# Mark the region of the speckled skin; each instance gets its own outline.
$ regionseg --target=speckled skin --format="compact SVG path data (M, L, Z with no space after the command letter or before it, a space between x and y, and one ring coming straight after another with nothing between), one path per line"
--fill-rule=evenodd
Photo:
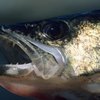
M69 62L68 66L70 66L74 69L75 75L85 74L94 73L98 70L99 72L100 70L100 18L99 14L96 14L96 17L95 14L91 15L84 15L80 17L77 17L72 20L71 19L71 23L70 21L69 24L71 28L72 34L73 34L77 35L75 37L71 39L71 41L66 44L68 45L64 45L66 56L67 54L69 58Z

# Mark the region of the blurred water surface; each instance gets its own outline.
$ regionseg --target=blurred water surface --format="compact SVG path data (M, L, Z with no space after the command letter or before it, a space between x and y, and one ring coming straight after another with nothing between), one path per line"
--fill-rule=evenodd
M7 22L9 23L14 22L29 21L38 20L48 18L64 15L74 13L86 11L97 9L99 9L100 7L100 0L0 0L0 22L5 23L3 22L7 23Z

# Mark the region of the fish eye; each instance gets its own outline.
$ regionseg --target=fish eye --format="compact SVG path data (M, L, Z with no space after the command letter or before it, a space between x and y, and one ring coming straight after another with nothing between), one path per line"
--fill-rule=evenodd
M56 40L64 38L68 33L69 31L69 27L67 23L63 21L51 21L47 23L44 25L42 32L43 30L43 35L47 38L51 39L52 40Z

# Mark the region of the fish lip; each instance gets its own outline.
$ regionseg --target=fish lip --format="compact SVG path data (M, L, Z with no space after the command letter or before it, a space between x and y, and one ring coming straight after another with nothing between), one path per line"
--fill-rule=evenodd
M12 33L3 31L1 36L3 36L7 38L8 39L12 39L9 41L12 41L20 47L29 57L31 61L32 62L27 64L26 63L26 67L25 69L21 68L17 68L21 66L22 65L16 65L18 64L14 65L6 65L2 67L8 68L7 67L9 68L5 71L6 75L15 76L23 76L27 75L33 71L35 72L36 76L42 77L43 79L47 79L54 76L56 73L56 75L60 75L64 68L65 68L66 62L64 61L66 61L64 57L63 56L62 51L61 53L60 49L52 47L50 48L49 46L49 49L53 48L52 49L54 53L52 55L52 52L46 52L49 50L44 51L46 50L43 50L43 48L39 48L40 44L39 46L35 45L36 46L40 49L42 50L53 57L54 61L52 62L54 62L54 66L51 65L49 64L48 67L49 65L51 66L52 66L52 67L48 69L47 67L47 73L44 74L44 70L46 69L39 70L42 68L39 69L38 67L34 62L32 56L33 58L32 53L29 53L31 52L27 50L31 48L33 50L34 50L33 46L34 45L29 42L29 40L28 42L26 38L25 40L23 35L19 35L16 33ZM25 50L24 45L28 45L27 46L28 49L26 49ZM31 65L31 70L30 67L27 66L29 64ZM52 63L49 61L48 61L47 63ZM20 74L19 72L23 71L21 72L24 72ZM25 71L23 70L26 70L26 73L24 73ZM57 55L57 54L59 54L58 58ZM61 63L61 64L59 63L60 61ZM54 71L52 70L55 69ZM14 72L15 69L15 74ZM38 53L37 51L36 53ZM23 65L25 65L24 63ZM43 65L42 67L44 67ZM12 66L14 67L11 67Z

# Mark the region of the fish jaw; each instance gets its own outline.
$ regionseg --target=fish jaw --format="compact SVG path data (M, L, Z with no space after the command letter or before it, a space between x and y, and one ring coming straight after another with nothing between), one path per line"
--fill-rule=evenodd
M35 72L36 76L41 77L44 79L48 79L52 77L56 77L56 76L60 75L60 74L66 65L66 60L65 62L66 58L63 55L59 48L55 47L53 47L47 46L37 42L32 41L32 42L27 40L30 40L25 37L21 35L19 35L16 33L11 33L13 34L5 32L4 33L3 32L1 36L0 34L1 40L1 46L3 41L4 43L5 41L4 49L7 49L6 45L10 46L12 47L8 49L13 49L16 44L20 50L25 51L23 52L27 54L25 56L23 55L25 57L27 55L27 59L31 61L29 62L24 62L24 64L19 64L19 62L16 62L16 64L11 64L1 65L1 74L0 72L1 75L5 74L3 75L14 76L25 76L33 72L34 74ZM48 50L44 49L42 51L42 47L43 48L46 47L47 49ZM38 48L40 45L40 49ZM9 54L8 55L9 57ZM21 55L20 56L21 58Z

